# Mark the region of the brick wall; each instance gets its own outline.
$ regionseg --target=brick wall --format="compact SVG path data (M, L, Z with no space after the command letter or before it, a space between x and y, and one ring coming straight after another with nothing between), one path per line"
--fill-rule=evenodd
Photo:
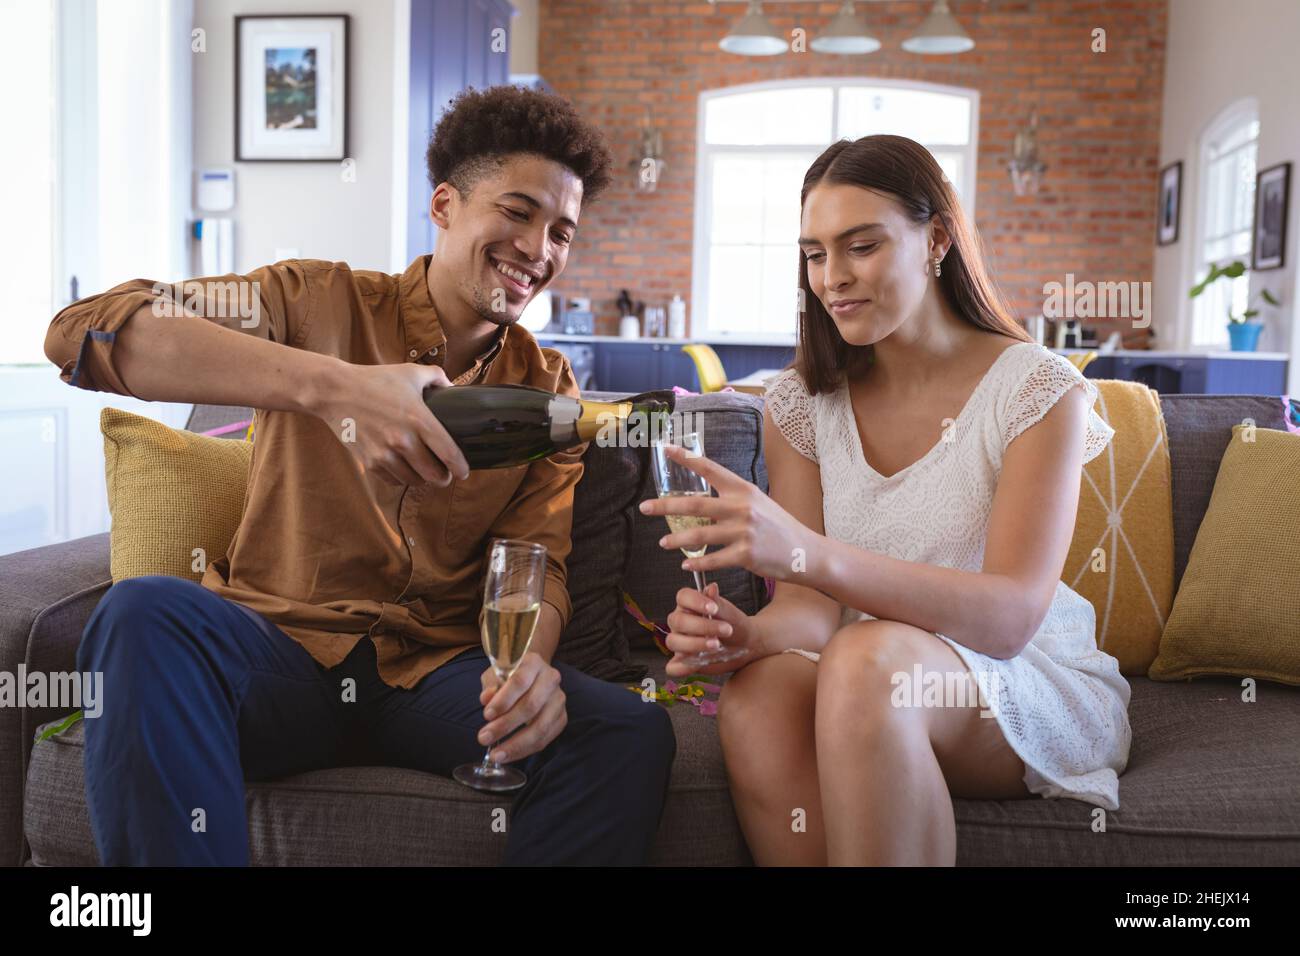
M1156 194L1167 0L952 0L950 7L976 42L975 50L955 56L925 57L903 52L899 43L928 11L929 2L858 3L884 46L868 56L843 57L809 52L747 58L722 52L716 45L745 5L659 0L540 0L539 73L607 133L623 172L635 153L638 126L647 104L664 134L665 177L654 194L636 194L627 173L582 216L579 243L556 289L593 298L600 333L615 333L617 290L627 287L634 298L657 303L691 291L696 123L699 91L765 80L814 76L853 76L918 80L975 88L981 93L976 220L989 252L992 272L1020 317L1042 309L1044 282L1055 281L1151 281L1153 269ZM1039 149L1049 168L1038 196L1016 197L1005 169L1016 131L1035 107L1039 114ZM765 5L767 16L786 37L798 25L812 38L837 10L839 3L775 3ZM1130 321L1085 321L1085 325L1124 330L1128 347L1142 347L1148 333L1132 330ZM1105 28L1107 53L1092 53L1092 29Z

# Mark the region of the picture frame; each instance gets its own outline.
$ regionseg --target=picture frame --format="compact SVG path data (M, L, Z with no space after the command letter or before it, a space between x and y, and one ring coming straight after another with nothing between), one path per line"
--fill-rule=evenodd
M1179 235L1181 198L1182 161L1176 161L1162 168L1159 174L1159 192L1157 210L1157 245L1162 246L1177 242Z
M339 162L348 157L348 108L350 84L349 15L343 14L235 15L235 159L239 162Z
M1289 211L1289 189L1291 162L1284 162L1257 172L1256 180L1254 222L1252 232L1252 271L1258 271L1282 268L1285 262L1286 228Z

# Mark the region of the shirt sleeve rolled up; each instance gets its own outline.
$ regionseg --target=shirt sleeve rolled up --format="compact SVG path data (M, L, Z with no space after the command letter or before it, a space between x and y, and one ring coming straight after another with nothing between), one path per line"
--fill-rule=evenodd
M62 381L83 389L133 395L122 378L112 353L119 332L142 307L151 307L155 315L186 319L201 318L230 329L286 345L299 345L311 318L313 296L302 263L294 259L258 268L250 273L194 278L175 283L133 279L73 303L54 315L44 342L45 355L59 367Z

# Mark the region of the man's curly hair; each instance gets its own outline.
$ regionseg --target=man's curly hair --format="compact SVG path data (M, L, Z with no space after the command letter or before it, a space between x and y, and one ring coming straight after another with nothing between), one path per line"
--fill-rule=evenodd
M498 85L481 90L467 89L454 97L431 135L426 155L427 172L432 187L447 181L465 198L480 179L499 167L507 155L520 152L539 155L567 166L583 182L583 205L593 200L611 183L612 156L600 131L582 119L566 99L540 91L512 85Z

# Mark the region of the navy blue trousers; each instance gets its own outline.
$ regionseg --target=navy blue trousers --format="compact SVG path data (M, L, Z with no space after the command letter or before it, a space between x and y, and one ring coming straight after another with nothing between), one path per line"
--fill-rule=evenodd
M348 764L396 766L447 776L461 763L481 761L486 748L476 740L483 725L480 675L490 665L481 648L468 649L407 690L388 686L377 675L374 644L363 637L343 663L328 669L266 618L191 581L160 575L124 580L109 589L86 626L77 661L79 671L102 673L103 705L101 716L85 720L85 789L94 837L103 865L248 865L250 857L244 783ZM649 862L677 744L666 711L619 686L556 662L566 700L567 725L545 749L513 763L529 775L526 786L513 792L503 860L510 865L637 865ZM355 678L355 702L345 700L343 679Z

